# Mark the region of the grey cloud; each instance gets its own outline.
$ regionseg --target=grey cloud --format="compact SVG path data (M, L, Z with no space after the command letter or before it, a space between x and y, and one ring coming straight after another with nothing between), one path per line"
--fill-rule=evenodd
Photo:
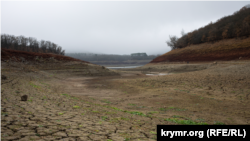
M170 34L179 36L182 29L188 32L199 28L224 16L231 15L249 2L245 1L239 2L194 2L146 1L142 2L130 1L125 2L117 1L94 2L88 1L81 1L73 2L69 1L57 2L44 1L44 2L31 1L17 2L2 1L1 10L2 13L1 24L2 33L10 34L18 36L23 35L27 37L34 37L38 39L49 40L60 45L66 52L91 52L113 54L129 54L135 52L145 52L149 54L156 53L164 53L170 50L166 43Z

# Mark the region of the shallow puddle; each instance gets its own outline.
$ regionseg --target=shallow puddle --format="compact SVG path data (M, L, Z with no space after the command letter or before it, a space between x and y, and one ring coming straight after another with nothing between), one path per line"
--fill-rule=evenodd
M158 73L156 74L145 74L149 76L153 76L166 75L171 75L167 73Z

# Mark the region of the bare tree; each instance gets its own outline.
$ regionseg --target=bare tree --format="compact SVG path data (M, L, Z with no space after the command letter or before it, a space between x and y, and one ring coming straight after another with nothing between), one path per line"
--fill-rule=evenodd
M181 34L182 36L186 35L186 34L182 28Z
M178 37L176 36L170 36L169 34L170 41L165 42L167 43L167 45L171 47L171 50L177 49L177 45Z

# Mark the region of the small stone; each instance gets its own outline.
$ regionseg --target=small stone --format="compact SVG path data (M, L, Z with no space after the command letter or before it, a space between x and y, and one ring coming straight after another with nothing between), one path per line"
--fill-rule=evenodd
M4 75L1 75L1 79L6 80L8 78Z
M21 101L27 101L28 97L27 95L23 95L22 97L21 95Z

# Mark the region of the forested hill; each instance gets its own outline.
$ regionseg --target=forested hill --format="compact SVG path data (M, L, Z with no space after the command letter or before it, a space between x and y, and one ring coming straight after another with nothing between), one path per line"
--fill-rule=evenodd
M44 40L38 41L36 38L32 37L26 37L22 35L21 36L17 36L6 34L1 34L1 48L13 50L29 52L40 53L51 53L59 55L63 55L65 54L65 50L62 50L62 47L50 41L46 41Z
M172 49L177 49L184 48L190 45L194 45L209 42L216 42L220 40L226 39L239 38L248 37L250 34L250 6L246 5L238 11L234 12L234 14L220 18L214 23L212 23L212 22L205 26L188 33L187 34L183 33L181 38L179 38L175 36L170 36L170 41L166 42Z
M183 33L181 38L177 38L176 36L170 36L170 41L166 42L172 49L171 51L164 54L154 59L149 63L172 62L196 62L217 61L222 60L226 61L239 59L244 60L250 60L250 5L247 5L234 13L233 15L223 17L215 22L216 23L211 23L205 26L193 31L186 34Z

